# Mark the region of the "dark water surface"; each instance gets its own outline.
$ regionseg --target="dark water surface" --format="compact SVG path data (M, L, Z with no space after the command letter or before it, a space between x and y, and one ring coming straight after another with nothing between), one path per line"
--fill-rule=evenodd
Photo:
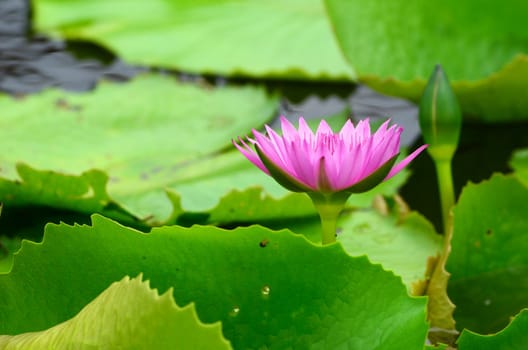
M20 94L33 93L48 87L59 87L67 90L80 91L92 89L99 80L105 78L120 80L128 79L137 73L139 69L125 64L117 58L106 64L97 59L77 59L73 53L68 51L68 46L65 42L49 39L37 33L32 33L29 0L0 0L0 90L12 94Z
M170 74L183 81L206 80L215 85L252 83L265 84L270 91L279 91L283 97L280 113L292 118L302 115L308 118L335 114L346 108L350 109L354 119L366 117L390 117L405 128L402 144L413 147L420 144L416 106L406 101L380 95L366 87L343 83L337 84L306 82L257 81L240 79L232 80L225 77L202 77L188 73L134 66L123 61L106 50L93 44L52 40L32 31L29 0L0 0L0 92L16 95L34 93L46 88L54 87L75 91L86 91L94 88L101 79L124 81L141 72L151 70L161 73ZM527 123L513 125L501 124L490 125L480 124L464 125L460 147L454 160L455 186L458 193L468 180L477 181L488 178L494 171L507 172L509 159L513 150L528 146ZM424 154L412 163L413 176L402 190L402 194L412 208L421 211L439 227L439 201L433 164L428 155Z

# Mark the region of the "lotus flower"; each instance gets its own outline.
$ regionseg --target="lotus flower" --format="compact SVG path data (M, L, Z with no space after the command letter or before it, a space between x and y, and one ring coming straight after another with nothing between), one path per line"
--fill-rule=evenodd
M325 120L321 121L315 135L304 120L300 117L298 130L285 118L281 116L282 137L266 125L267 136L253 129L254 139L247 138L249 144L241 138L232 144L254 164L289 190L300 192L315 192L324 193L347 192L351 193L367 191L382 181L390 178L400 171L421 152L428 146L424 145L393 167L400 150L400 134L404 130L396 125L389 126L389 120L382 124L375 133L371 134L369 120L361 120L355 128L349 119L338 133L334 133ZM256 152L250 145L255 145Z
M379 183L392 177L400 171L421 152L428 146L424 145L394 166L400 151L400 136L403 129L396 125L389 126L389 120L382 124L375 133L371 133L369 120L362 120L355 127L349 119L338 133L334 133L325 120L321 121L315 135L303 118L299 118L298 130L285 118L281 116L282 137L266 125L267 136L253 129L254 139L247 137L247 142L239 137L238 142L233 141L234 146L250 161L284 187L292 191L308 193L319 212L323 221L323 232L325 226L324 221L335 215L334 222L350 194L368 191Z

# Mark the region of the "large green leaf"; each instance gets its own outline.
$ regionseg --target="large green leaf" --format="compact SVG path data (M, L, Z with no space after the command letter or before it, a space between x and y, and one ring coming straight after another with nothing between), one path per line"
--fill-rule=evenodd
M0 198L7 206L38 205L46 205L58 208L71 209L87 213L104 211L112 212L114 217L126 217L126 213L120 208L112 204L106 192L106 185L108 181L108 177L104 172L97 170L86 171L77 176L51 171L38 171L19 161L33 161L34 155L43 156L27 150L26 155L16 155L10 159L8 154L2 155L6 169L0 172ZM0 142L12 147L16 147L17 142L23 142L23 140L11 138L4 138ZM80 145L80 147L89 147L89 145ZM49 167L55 167L52 162ZM14 173L9 172L14 168ZM51 154L46 154L51 158Z
M140 277L133 279L126 277L111 285L85 307L72 319L41 332L24 333L16 336L0 336L0 349L64 349L93 349L97 348L146 349L230 349L229 343L223 338L220 324L204 325L199 321L192 303L180 309L175 303L171 290L160 296L157 291L150 289L149 282L142 282Z
M528 305L528 241L525 236L528 231L528 222L525 217L528 212L528 189L512 176L495 175L489 180L476 185L471 183L464 189L454 210L454 228L451 254L448 260L447 269L452 274L449 284L449 294L456 305L455 318L459 329L466 328L481 333L496 332L505 326L511 317Z
M12 265L13 259L13 255L19 248L21 243L21 239L17 237L11 237L0 235L0 273L7 272L9 271Z
M528 11L528 2L521 0L509 0L500 4L490 0L455 1L451 0L436 2L421 0L399 1L385 0L368 2L356 0L324 0L341 49L351 65L358 73L359 79L381 92L405 97L417 101L421 95L428 77L436 64L442 64L451 81L466 115L489 121L504 121L528 118L528 102L525 91L528 84L528 33L525 22L525 15Z
M410 213L401 217L394 215L384 215L373 209L350 210L341 215L338 222L338 241L341 242L346 252L353 256L367 255L372 262L381 264L384 268L393 272L400 277L411 293L415 295L423 295L423 283L426 279L428 259L436 257L442 247L442 241L441 236L437 234L430 222L416 212ZM315 242L320 242L321 225L319 218L315 217L310 220L301 220L290 223L282 223L295 232L304 234Z
M401 218L386 215L384 216L372 210L355 211L339 222L340 233L338 239L343 245L346 251L353 256L365 254L375 263L381 263L384 268L392 271L402 279L412 293L418 295L424 292L423 283L427 278L428 259L434 258L440 253L442 246L441 236L436 233L432 224L416 212L411 213Z
M511 166L515 171L514 175L518 177L520 181L528 187L528 149L522 149L518 150L514 153L510 163Z
M155 225L179 220L183 213L192 214L192 222L215 223L264 221L280 217L314 215L314 208L306 195L290 194L254 166L229 143L230 139L246 134L253 127L261 127L273 114L277 100L266 96L262 90L254 87L206 89L191 85L178 84L168 77L148 75L124 85L104 83L92 93L76 94L51 90L37 96L30 96L21 100L4 97L0 98L3 113L0 124L4 137L0 137L0 147L6 151L0 154L0 197L8 206L42 205L88 213L100 212L124 222ZM392 195L407 177L404 173L349 202L353 206L368 206L376 194Z
M158 224L178 215L182 211L178 198L171 200L164 190L168 188L182 196L181 204L188 211L204 211L214 206L222 196L235 189L242 189L255 184L254 178L257 171L237 153L224 154L219 152L230 146L229 139L245 134L253 127L260 126L273 115L277 100L266 96L262 90L254 87L206 89L191 85L178 84L168 77L145 76L125 85L104 83L92 93L76 94L50 90L40 95L17 99L4 96L0 100L2 110L0 146L3 151L0 157L2 168L0 174L0 198L8 205L42 204L90 213L103 211L119 218L127 213L146 222ZM216 187L207 187L207 197L197 193L199 186L189 185L189 181L207 183L215 176ZM270 195L284 195L284 191L270 180L272 188L268 188Z
M525 350L528 343L528 309L524 309L517 315L515 317L507 327L496 334L490 335L480 335L470 331L466 330L463 331L458 341L458 349L463 350L470 350L474 349L483 350Z
M149 235L126 228L95 214L92 226L48 225L42 243L24 242L10 273L0 276L0 333L15 334L46 329L72 317L101 292L113 281L142 272L154 288L164 292L172 286L175 299L183 305L194 302L200 319L207 323L222 321L224 336L237 348L315 348L422 349L428 328L425 319L425 299L409 297L399 278L368 261L365 257L354 258L347 255L339 244L322 247L314 246L301 236L286 231L276 232L257 226L229 231L207 226L154 228Z
M353 70L346 64L332 35L321 0L255 1L220 0L192 1L170 0L128 0L125 6L120 0L77 0L73 1L51 0L34 0L37 28L42 31L58 34L71 39L86 39L95 41L116 51L119 56L131 62L157 66L166 66L192 72L255 76L324 79L350 79L354 77Z
M43 206L26 206L21 207L5 208L0 219L0 273L7 272L11 269L13 258L13 254L19 250L23 239L38 241L42 240L45 225L49 223L90 223L90 215L82 214L72 211L58 210Z

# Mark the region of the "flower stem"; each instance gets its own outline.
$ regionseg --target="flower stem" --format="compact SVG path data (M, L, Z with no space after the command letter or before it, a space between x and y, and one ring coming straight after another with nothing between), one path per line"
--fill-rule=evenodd
M452 176L451 165L451 158L435 158L435 163L438 180L438 187L441 201L442 215L443 226L443 230L446 234L449 230L449 226L450 222L449 218L450 216L450 211L454 204L454 192Z
M337 220L339 215L344 207L349 194L337 193L326 195L318 193L309 194L320 217L322 228L322 246L336 242L336 236Z
M319 212L322 226L322 245L330 244L336 242L336 238L337 218L340 212L334 213L325 213Z

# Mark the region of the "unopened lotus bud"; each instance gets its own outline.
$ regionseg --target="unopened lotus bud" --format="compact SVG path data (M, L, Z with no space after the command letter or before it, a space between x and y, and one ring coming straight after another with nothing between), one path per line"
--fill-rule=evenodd
M438 159L450 160L453 156L458 144L462 122L461 111L456 97L451 87L447 77L441 66L437 65L425 89L420 102L419 115L419 121L423 137L425 141L429 146L428 150L432 157Z

